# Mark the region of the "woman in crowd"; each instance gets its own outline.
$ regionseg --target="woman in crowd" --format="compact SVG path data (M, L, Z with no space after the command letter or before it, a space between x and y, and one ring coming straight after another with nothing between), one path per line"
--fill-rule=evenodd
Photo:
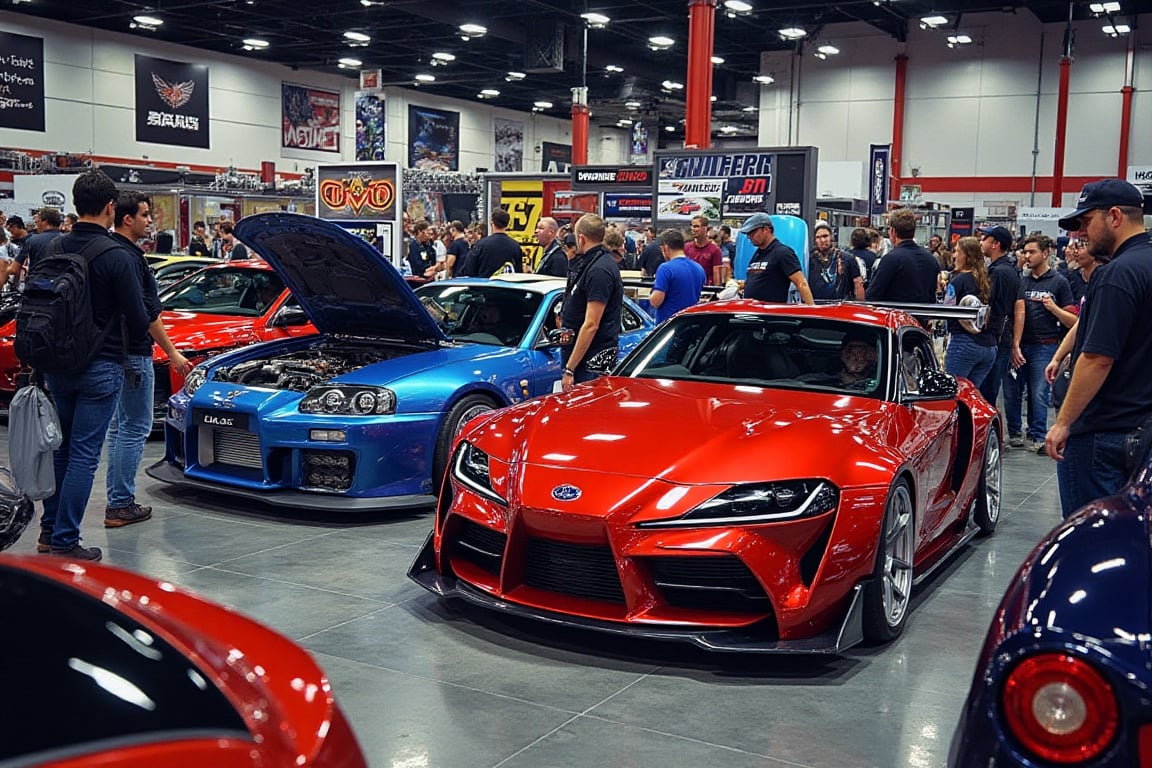
M996 358L997 338L986 328L977 332L969 329L970 325L951 319L948 324L951 337L945 360L945 369L952 375L966 378L974 382L981 382L992 367ZM990 282L979 240L975 237L961 237L956 243L954 251L955 270L948 284L945 295L945 304L959 304L967 296L976 296L982 304L987 304L990 296Z

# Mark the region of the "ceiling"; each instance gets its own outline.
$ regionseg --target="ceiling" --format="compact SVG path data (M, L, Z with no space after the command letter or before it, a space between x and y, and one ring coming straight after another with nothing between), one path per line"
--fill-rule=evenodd
M591 10L611 17L606 27L587 29L587 82L594 124L611 125L619 118L634 116L675 129L667 138L682 138L683 92L661 87L667 79L685 84L688 40L688 0L312 0L97 0L0 0L6 10L283 64L355 77L358 67L341 69L337 61L344 56L361 60L363 68L382 69L384 84L413 87L417 73L434 74L436 81L418 86L430 94L475 100L482 89L497 89L500 95L486 99L495 106L530 112L538 100L554 104L542 113L566 118L571 100L570 88L582 84L581 56L585 23L580 14ZM1030 13L1046 23L1067 19L1068 2L1001 0L842 0L834 5L822 0L748 0L751 11L729 15L719 0L714 53L725 60L714 67L714 129L736 126L735 134L756 132L757 116L743 108L755 103L756 86L751 79L758 71L761 50L787 50L799 44L782 39L777 30L787 27L803 27L812 41L824 25L861 21L901 41L923 15L948 15L950 28L962 29L963 15L980 12ZM1152 0L1122 0L1122 22L1130 15L1152 12ZM669 50L650 51L647 40L654 35L666 35L676 41ZM156 29L133 27L133 18L143 13L164 20ZM459 26L468 22L486 27L485 35L462 40ZM352 48L343 35L348 30L371 36L369 44ZM1089 2L1072 3L1074 19L1090 18ZM267 40L267 49L243 51L244 38ZM454 54L456 60L434 67L432 53ZM523 80L508 80L509 71L525 73ZM608 65L624 71L607 73Z

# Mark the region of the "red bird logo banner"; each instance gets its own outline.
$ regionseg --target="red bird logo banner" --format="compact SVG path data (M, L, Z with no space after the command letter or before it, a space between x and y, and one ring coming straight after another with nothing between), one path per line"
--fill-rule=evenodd
M193 80L174 84L168 82L152 73L152 79L157 93L161 99L173 109L177 109L186 104L191 98L195 84Z

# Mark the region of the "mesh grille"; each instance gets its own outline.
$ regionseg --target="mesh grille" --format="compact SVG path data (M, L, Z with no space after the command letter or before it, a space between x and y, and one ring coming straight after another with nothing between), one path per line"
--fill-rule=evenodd
M213 433L213 453L215 462L239 467L262 470L262 458L258 434L246 431L226 429L215 429Z
M685 609L759 613L771 612L771 605L762 587L744 563L734 555L689 557L654 557L642 558L668 605Z
M532 537L529 541L525 580L528 585L538 589L606 602L621 603L625 601L615 561L610 549L605 546L573 544Z
M468 561L494 575L499 575L507 539L505 534L465 519L459 519L460 532L455 544L454 557Z
M154 392L153 405L154 419L161 424L166 416L168 398L171 396L171 381L168 365L156 365L154 369Z

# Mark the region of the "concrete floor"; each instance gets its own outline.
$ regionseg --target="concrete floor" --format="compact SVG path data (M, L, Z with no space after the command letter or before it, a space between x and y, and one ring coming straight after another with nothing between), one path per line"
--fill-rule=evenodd
M174 582L243 611L286 634L311 651L327 671L372 766L380 768L430 768L786 766L817 768L925 768L942 766L984 632L1002 592L1035 542L1060 520L1054 465L1048 458L1017 451L1005 453L1004 517L994 538L977 541L917 592L904 636L888 647L857 650L830 660L715 656L690 648L555 630L437 601L404 575L431 525L428 517L313 517L279 512L225 497L176 492L141 475L138 500L156 506L153 521L107 532L101 525L104 501L102 469L84 524L85 543L105 548L105 562ZM17 553L34 551L34 528L14 547ZM145 465L161 457L162 444L148 443Z

